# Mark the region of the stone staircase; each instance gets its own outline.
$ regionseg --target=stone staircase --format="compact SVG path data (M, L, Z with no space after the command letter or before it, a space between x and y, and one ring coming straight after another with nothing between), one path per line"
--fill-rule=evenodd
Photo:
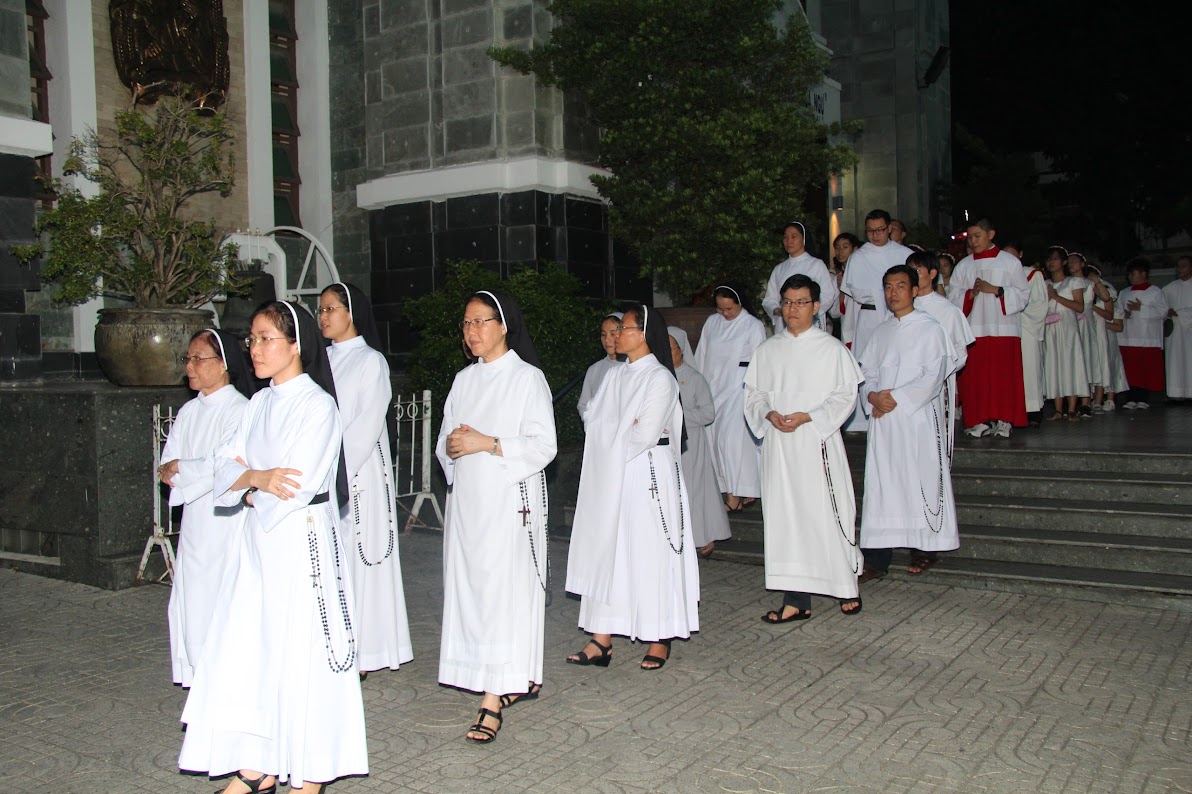
M1192 455L1023 450L982 445L955 449L953 476L962 547L945 558L928 576L967 586L1062 595L1100 601L1157 604L1192 610L1192 463ZM761 564L762 512L753 506L732 517L734 540L718 545L717 557ZM864 439L846 441L858 500L863 497ZM896 555L892 575L905 576L905 556Z

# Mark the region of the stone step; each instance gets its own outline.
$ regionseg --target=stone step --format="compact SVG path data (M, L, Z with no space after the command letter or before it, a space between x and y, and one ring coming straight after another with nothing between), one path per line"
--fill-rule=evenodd
M1162 475L1090 471L1068 471L1062 472L1034 469L1014 470L990 468L955 467L952 472L954 491L958 497L965 496L1059 498L1086 502L1096 506L1121 502L1192 505L1192 486L1185 480Z
M1080 531L1099 533L1192 539L1192 507L1185 505L1161 505L1133 502L1090 503L1082 500L1052 499L1025 497L966 496L957 497L957 515L962 534L966 526L991 526Z
M1192 576L1111 570L1106 569L964 558L950 552L927 576L915 577L904 572L908 559L904 552L896 552L888 577L864 586L867 593L887 580L911 580L992 590L1052 596L1108 603L1192 611ZM712 559L701 561L701 565L713 565L723 561L760 565L764 564L762 543L733 540L718 543Z
M1160 479L1175 480L1192 475L1192 454L1158 453L1124 453L1116 451L1050 450L1002 448L985 446L968 448L963 442L954 447L953 468L1007 469L1014 470L1039 470L1051 472L1091 472L1124 473L1140 475L1157 475ZM863 467L865 452L863 440L848 439L845 446L851 466Z
M1164 575L1192 576L1192 539L1105 534L1074 531L1059 531L1006 527L968 526L961 529L960 549L947 556L974 560L997 561Z

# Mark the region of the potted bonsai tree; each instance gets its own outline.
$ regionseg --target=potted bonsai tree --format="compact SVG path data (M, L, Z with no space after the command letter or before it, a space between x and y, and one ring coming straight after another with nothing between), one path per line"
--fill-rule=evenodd
M80 175L99 187L90 197L59 179L52 184L58 201L38 218L34 229L48 245L26 247L16 253L25 260L44 254L42 279L53 288L56 302L76 305L98 296L128 301L130 308L102 308L95 335L98 362L109 379L120 385L177 385L183 374L177 358L192 333L211 324L212 312L198 308L217 295L241 289L236 246L223 243L214 222L197 219L187 209L192 200L207 193L227 197L233 185L234 164L229 126L223 113L200 109L186 100L167 96L148 109L134 105L116 114L114 132L101 134L93 130L72 142L63 173Z

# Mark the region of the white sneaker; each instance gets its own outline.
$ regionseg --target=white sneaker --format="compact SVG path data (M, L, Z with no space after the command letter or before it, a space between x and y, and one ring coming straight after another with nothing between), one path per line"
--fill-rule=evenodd
M1138 407L1138 403L1132 401L1128 401L1121 407L1126 410L1133 410Z
M1107 399L1103 403L1101 407L1103 412L1113 412L1116 408L1115 401Z
M993 436L1003 438L1008 438L1010 437L1012 425L1006 421L998 421L994 423L994 427L992 432Z
M1145 402L1140 401L1135 404L1136 409L1143 410L1149 409L1149 404Z
M990 432L990 426L984 423L980 423L964 430L963 432L973 438L979 438L988 435Z
M1094 414L1103 412L1104 409L1102 404L1093 404L1090 406L1091 410Z

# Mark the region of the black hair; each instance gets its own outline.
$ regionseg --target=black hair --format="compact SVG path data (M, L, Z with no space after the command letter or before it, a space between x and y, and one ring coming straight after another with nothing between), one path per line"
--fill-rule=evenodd
M811 253L811 238L806 227L802 222L796 221L791 221L783 226L781 231L784 236L785 231L790 228L798 228L803 238L805 252Z
M886 211L882 209L875 209L866 214L865 221L869 221L880 220L888 226L892 219L891 215Z
M989 218L982 216L970 221L966 223L966 229L968 228L979 227L986 231L996 231L996 228L993 223Z
M939 278L939 267L938 256L928 252L916 251L907 257L906 265L911 268L921 268L925 269L930 273L933 269L937 274L931 279L931 287L935 287ZM916 272L916 277L913 283L917 286L918 280L918 275Z
M1150 262L1144 257L1136 257L1127 264L1126 272L1141 271L1149 276L1150 270Z
M723 297L728 298L739 304L745 313L752 313L747 294L742 290L733 284L723 284L716 287L713 293L713 300L717 297Z
M813 301L820 302L821 293L821 289L819 284L808 276L804 274L796 273L785 280L779 291L779 295L783 296L786 291L792 289L796 290L805 288L809 290L810 295Z
M842 239L848 240L854 248L862 247L863 243L856 235L850 232L842 232L835 237L833 241L833 246Z
M888 269L883 275L882 282L884 287L888 278L899 274L906 275L912 288L916 287L918 282L918 274L914 269L904 263L903 265L896 265Z

